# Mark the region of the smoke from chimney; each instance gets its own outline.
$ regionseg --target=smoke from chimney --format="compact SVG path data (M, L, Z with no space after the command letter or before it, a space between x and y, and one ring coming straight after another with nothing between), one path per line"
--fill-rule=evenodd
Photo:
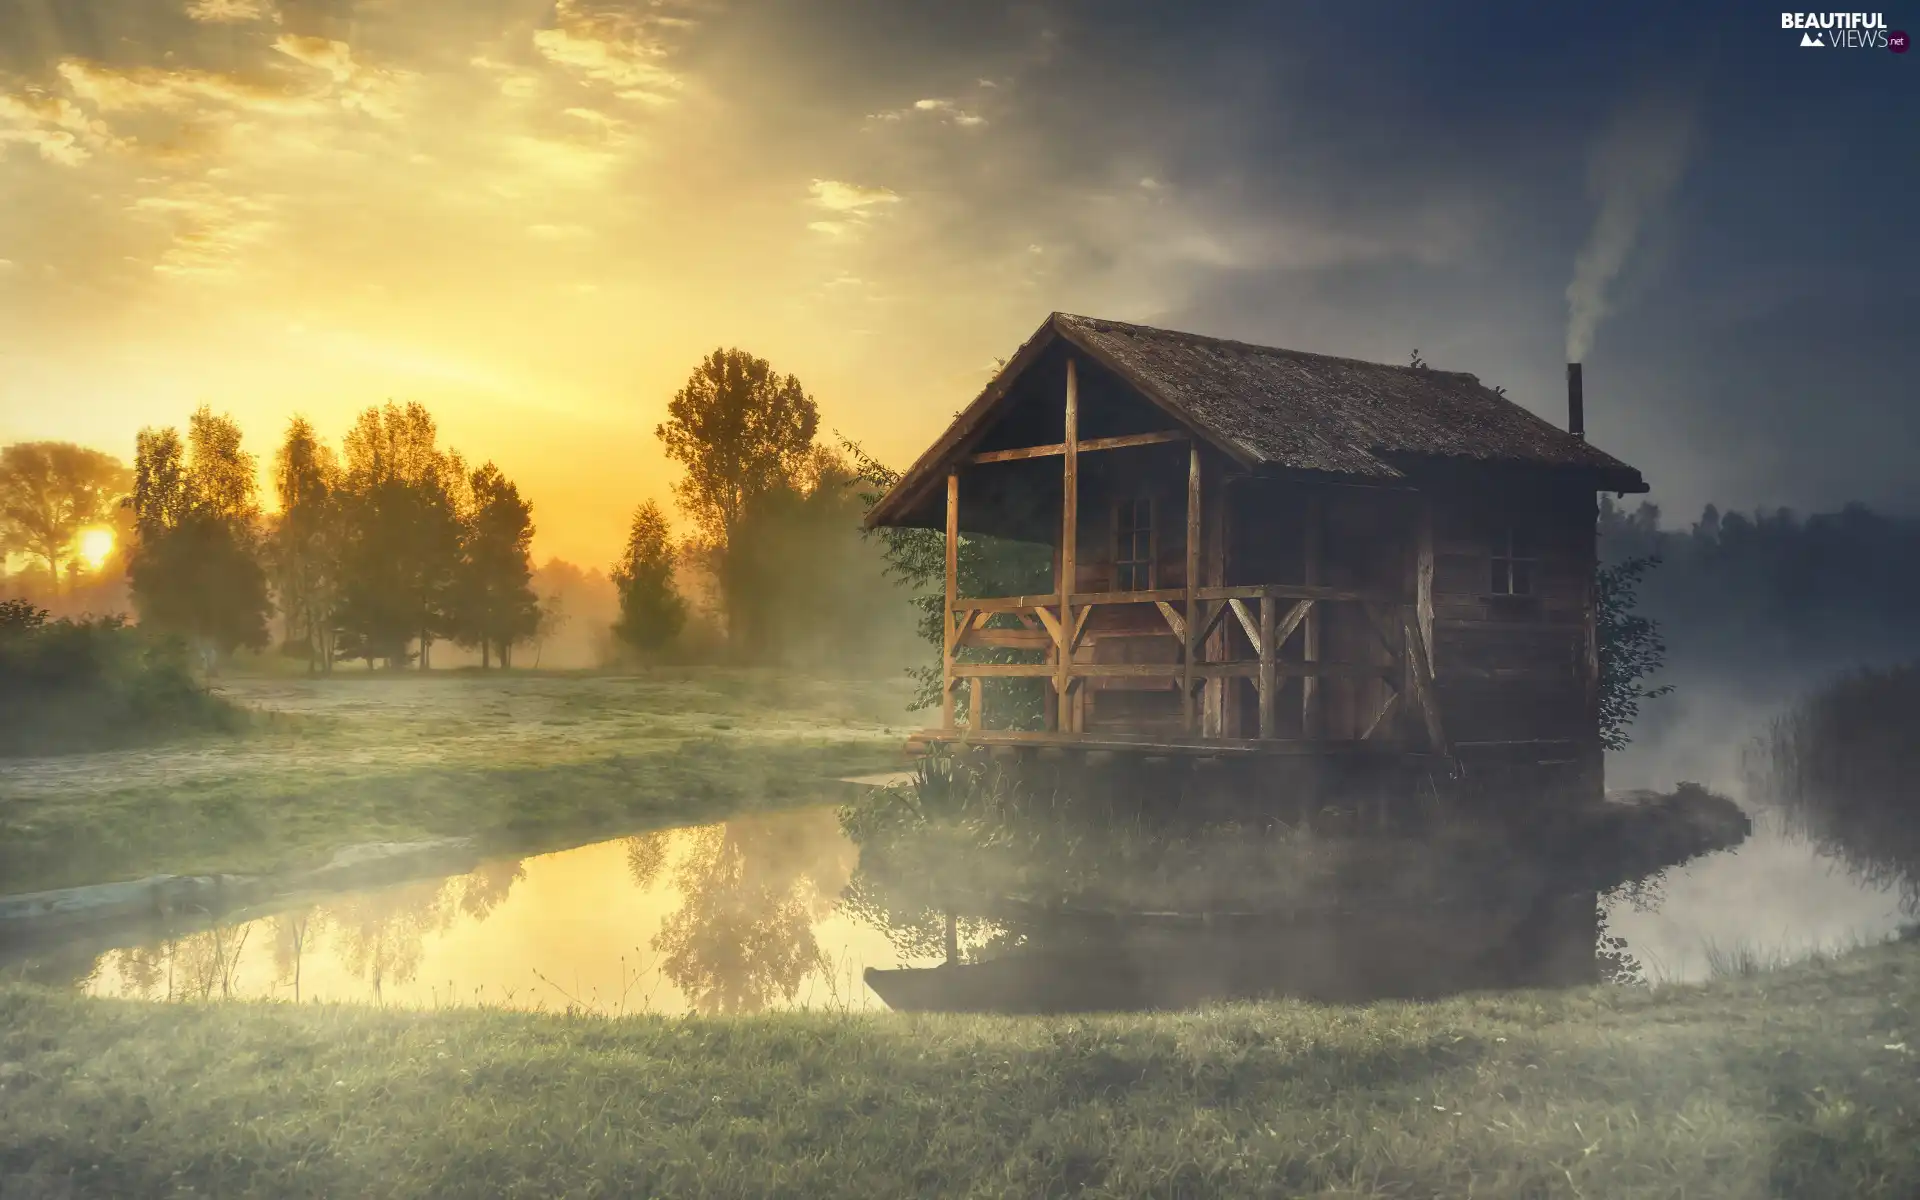
M1578 362L1569 362L1566 368L1568 400L1568 430L1576 437L1584 439L1584 413L1582 364Z

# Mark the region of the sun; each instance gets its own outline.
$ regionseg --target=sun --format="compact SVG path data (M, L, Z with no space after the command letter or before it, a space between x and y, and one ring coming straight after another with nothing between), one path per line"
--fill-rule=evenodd
M90 570L98 570L112 553L115 542L113 531L105 528L94 528L83 532L79 541L79 554Z

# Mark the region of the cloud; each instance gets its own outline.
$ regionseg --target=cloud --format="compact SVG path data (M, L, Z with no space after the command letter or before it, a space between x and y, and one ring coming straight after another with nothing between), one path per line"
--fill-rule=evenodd
M69 99L33 89L16 93L0 93L0 145L11 143L31 146L47 161L66 166L77 166L91 157L91 148L111 142L111 135L104 123L90 116Z
M235 74L187 68L111 67L85 59L71 58L59 62L57 72L74 95L104 112L150 109L177 110L203 100L253 110L286 113L312 112L316 108L312 94L287 80L244 78Z
M811 204L836 213L864 213L876 206L897 203L901 198L891 190L884 187L871 187L834 180L814 179L810 186Z
M664 64L670 50L659 30L686 25L686 19L656 15L646 18L620 9L596 10L579 0L556 0L553 27L536 31L532 37L536 50L552 63L610 87L622 99L652 104L670 104L684 85L682 79Z
M1576 260L1573 277L1565 292L1568 304L1567 354L1569 361L1583 361L1591 349L1596 328L1611 310L1607 292L1626 264L1645 222L1664 202L1682 177L1694 140L1697 114L1690 98L1673 94L1647 93L1617 114L1595 147L1590 164L1589 187L1600 203L1595 224Z
M272 9L262 0L188 0L185 9L187 16L197 22L213 24L249 22L273 18Z
M922 98L905 107L870 114L869 120L895 122L917 116L940 119L947 123L962 127L973 128L987 125L986 118L963 108L954 100L946 98Z
M206 279L234 274L246 252L266 239L275 227L269 204L260 199L225 192L209 182L201 180L179 182L160 193L139 198L129 208L138 217L160 224L171 236L170 244L155 264L154 271L161 275Z
M349 45L345 42L312 36L283 35L274 42L274 50L310 68L325 72L334 82L334 95L343 107L386 121L397 120L400 115L397 100L402 77L399 72L369 66L356 61Z

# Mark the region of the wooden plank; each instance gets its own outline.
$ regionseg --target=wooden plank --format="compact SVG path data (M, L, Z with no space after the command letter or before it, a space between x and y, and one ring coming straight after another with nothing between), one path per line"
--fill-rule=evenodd
M1396 691L1389 691L1381 707L1362 735L1361 740L1372 740L1379 731L1388 727L1400 704L1403 693Z
M1065 645L1060 624L1049 609L1043 606L1036 605L1033 609L1033 614L1045 628L1054 645L1057 649Z
M1174 753L1208 756L1233 755L1336 757L1347 755L1386 757L1413 765L1439 762L1436 756L1409 752L1393 742L1363 742L1357 739L1324 740L1276 739L1264 742L1252 739L1175 736L1119 733L1063 734L1055 732L995 730L976 735L964 730L954 733L928 729L912 736L909 743L1048 746L1082 750L1107 749L1143 754Z
M1232 587L1200 587L1195 590L1195 601L1212 602L1235 598L1251 600L1269 597L1285 600L1308 600L1357 603L1371 602L1390 606L1398 602L1389 595L1326 587L1308 587L1297 585L1245 585ZM1169 602L1184 604L1187 595L1183 587L1125 592L1076 592L1069 597L1073 606ZM1058 603L1060 595L1056 592L1038 595L957 598L949 608L965 607L984 612L999 612L1019 610Z
M1069 355L1066 364L1066 387L1064 409L1062 528L1058 586L1060 627L1075 630L1072 611L1072 592L1076 582L1078 525L1077 516L1078 392L1076 360ZM1055 686L1059 729L1064 732L1072 732L1071 686L1072 646L1067 639L1061 637Z
M1279 600L1264 598L1260 602L1258 637L1256 641L1260 669L1257 681L1258 717L1258 736L1264 740L1275 736L1275 708L1279 686L1276 670L1276 617Z
M957 471L949 471L947 483L945 559L945 584L946 616L942 629L952 630L952 616L958 596L959 478ZM942 719L943 728L952 729L955 723L954 705L955 651L953 634L948 632L945 639L946 646L943 658Z
M1196 730L1196 711L1193 667L1197 640L1189 641L1187 632L1198 621L1197 592L1199 581L1202 496L1202 461L1199 442L1192 442L1189 451L1189 473L1186 505L1183 616L1175 631L1182 641L1182 659L1187 665L1182 684L1182 726L1189 734ZM1172 626L1174 614L1164 601L1159 604Z
M1414 574L1416 617L1423 644L1430 650L1434 647L1433 632L1434 617L1433 588L1435 565L1432 502L1423 495L1417 502L1414 561ZM1430 663L1436 675L1438 665Z
M1325 663L1309 664L1275 661L1272 669L1278 678L1308 677L1350 679L1383 679L1391 683L1395 681L1394 668L1377 664L1353 663ZM1180 663L1075 663L1072 669L1073 679L1100 678L1162 678L1174 683L1185 674L1185 665ZM1052 663L1002 664L961 662L954 665L955 676L962 679L978 676L984 678L1007 677L1047 678L1057 674ZM1193 666L1194 677L1202 679L1257 679L1263 666L1255 659L1226 663L1198 663Z
M969 728L978 731L985 730L983 683L980 677L976 676L969 679Z
M1077 448L1079 452L1110 450L1149 445L1188 442L1191 436L1183 430L1177 431L1160 431L1103 438L1089 439L1079 442ZM1064 443L976 453L969 458L970 463L983 464L1064 455L1067 449Z
M1088 624L1089 618L1093 610L1093 606L1088 606L1077 613L1068 647L1069 654L1078 649Z
M1286 643L1293 633L1303 622L1316 602L1309 600L1300 600L1295 602L1285 618L1280 621L1276 630L1274 642L1276 651Z
M1408 655L1415 667L1409 678L1413 686L1413 698L1420 710L1427 734L1430 748L1438 753L1447 753L1445 738L1433 691L1430 664L1417 622L1410 613L1403 617L1402 624L1407 641Z
M1308 587L1320 586L1322 552L1321 541L1323 520L1322 499L1317 493L1307 497L1303 517L1303 580ZM1321 728L1321 694L1316 677L1308 677L1303 680L1301 726L1303 737L1315 737ZM1319 614L1309 612L1303 636L1302 658L1306 662L1311 663L1319 661L1324 618Z
M1174 636L1185 643L1187 623L1179 611L1166 601L1158 601L1156 606L1166 621Z
M1198 654L1202 644L1213 632L1228 610L1227 605L1221 601L1201 623L1198 630L1192 634L1189 644L1190 653ZM1204 603L1198 602L1203 613L1204 613Z
M1237 597L1232 597L1227 602L1247 636L1250 643L1257 648L1260 644L1260 637L1255 618L1247 609L1243 600Z
M1056 641L1044 630L988 628L973 630L963 636L959 645L969 647L1017 649L1036 651L1041 651L1057 646Z
M1089 604L1110 605L1137 604L1184 601L1185 594L1184 589L1149 589L1130 591L1083 592L1073 594L1072 601L1076 607Z

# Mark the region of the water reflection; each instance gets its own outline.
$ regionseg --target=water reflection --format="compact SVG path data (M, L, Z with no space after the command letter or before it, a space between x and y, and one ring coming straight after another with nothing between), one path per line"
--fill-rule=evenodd
M43 956L31 965L34 979L80 985L91 994L162 1000L234 998L368 1002L415 1007L473 1003L553 1010L734 1014L784 1007L878 1008L859 979L867 966L892 967L905 962L880 931L839 911L838 900L858 857L831 808L744 817L714 825L666 831L530 858L490 862L465 875L364 891L92 955Z

